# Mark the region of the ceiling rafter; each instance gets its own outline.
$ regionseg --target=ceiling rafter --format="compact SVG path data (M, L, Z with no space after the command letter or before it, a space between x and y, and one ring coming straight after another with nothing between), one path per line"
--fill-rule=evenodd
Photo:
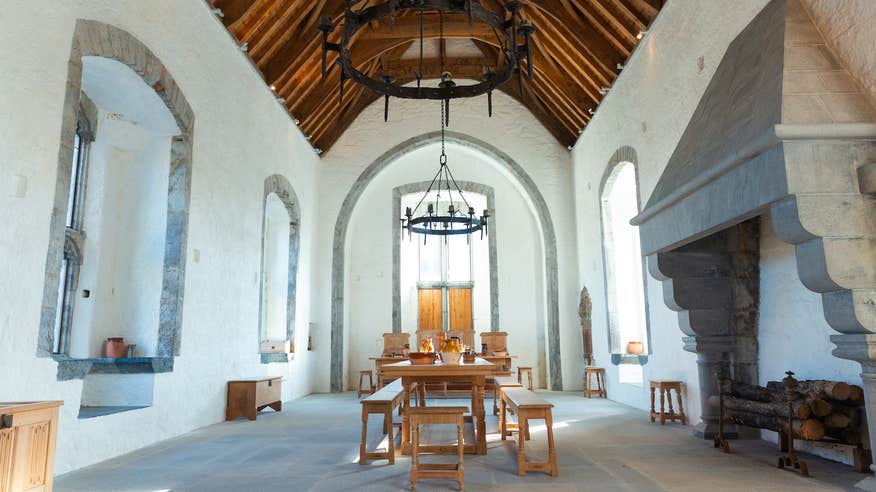
M531 22L537 31L532 44L533 79L514 77L498 89L526 107L545 128L563 145L571 145L591 117L589 111L597 106L603 97L599 89L613 83L619 72L618 65L625 63L638 41L635 35L647 29L662 7L664 0L524 0L521 17ZM380 97L360 85L347 81L343 100L338 100L339 76L335 52L328 53L326 78L322 74L322 38L316 28L321 18L330 17L335 28L329 37L330 42L340 42L345 0L209 0L211 6L222 10L224 24L239 44L247 43L246 54L273 89L315 147L327 151L361 112ZM419 15L408 10L397 15L391 28L387 22L373 22L356 33L348 46L354 66L373 77L393 76L400 85L414 82L420 67L413 44L419 35ZM449 14L444 16L444 39L471 40L477 50L461 52L459 42L437 45L439 51L447 51L443 67L458 79L479 80L485 67L494 67L503 60L498 39L492 30L477 22L470 26L465 15ZM423 78L429 86L441 75L441 63L436 54L428 54L423 62ZM427 11L423 13L425 39L439 38L438 14ZM480 0L483 6L497 13L504 13L505 0ZM384 0L358 0L356 10Z

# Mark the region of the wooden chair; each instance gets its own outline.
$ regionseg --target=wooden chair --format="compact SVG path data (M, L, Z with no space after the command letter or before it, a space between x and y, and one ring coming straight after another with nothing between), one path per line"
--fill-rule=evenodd
M507 353L507 332L482 332L480 335L480 340L482 344L486 344L487 346L488 355L491 355L496 352L503 352ZM480 347L475 347L475 350L480 351Z
M367 395L373 393L375 388L373 383L372 374L373 374L371 370L359 370L359 378L357 390L357 396L361 398L362 394ZM368 378L368 387L365 389L361 388L366 375Z
M527 387L529 391L534 391L533 379L532 372L532 367L518 367L518 382L523 386L523 375L526 374L528 378L528 383Z
M523 476L529 471L542 471L550 473L555 478L558 474L557 459L552 426L552 416L551 409L553 405L539 397L534 393L521 387L506 387L501 389L500 429L501 439L505 441L508 434L508 424L507 414L508 410L514 410L518 417L518 434L517 438L518 446L518 475ZM525 452L525 443L529 436L529 420L545 420L548 442L548 462L527 462Z
M585 367L585 386L584 393L587 398L591 398L594 394L599 397L607 398L607 393L605 385L605 369L596 367ZM595 377L595 388L594 390L593 379Z
M458 407L419 407L409 409L411 436L411 464L410 475L411 485L415 488L418 480L422 478L445 478L456 479L460 490L464 488L464 472L463 465L464 445L463 438L464 414L468 411L468 407L460 406ZM419 426L430 424L455 424L457 428L457 444L453 446L420 446L419 439ZM421 449L426 452L439 452L456 451L459 462L450 464L424 464L419 462L419 453Z
M653 423L659 417L661 425L665 425L666 420L674 421L679 420L684 426L688 423L684 412L681 393L683 383L680 381L650 381L651 411L649 420ZM674 388L679 408L678 414L674 411L672 403L671 392ZM655 412L655 390L660 391L660 412ZM669 411L665 411L664 406L665 400L668 400Z
M409 344L410 340L410 333L383 333L383 356L389 356L393 353L402 354L406 344ZM412 348L411 351L417 351Z
M401 404L404 398L404 393L401 380L396 380L361 401L362 409L362 430L360 448L359 464L364 465L371 459L387 459L391 465L395 463L395 450L393 430L393 425L401 425L393 423L393 412L396 407L401 408ZM372 414L382 414L384 418L384 433L388 436L387 452L366 452L368 417Z

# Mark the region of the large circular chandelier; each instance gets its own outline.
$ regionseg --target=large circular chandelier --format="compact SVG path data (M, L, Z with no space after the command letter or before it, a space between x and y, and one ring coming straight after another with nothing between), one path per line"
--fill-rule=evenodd
M428 99L444 101L445 123L449 122L449 103L450 99L488 95L488 114L492 114L492 91L523 71L521 67L524 58L527 64L527 78L531 80L533 73L530 42L535 29L529 22L520 20L519 14L522 4L517 0L508 0L504 6L506 12L498 13L483 6L480 0L387 0L377 4L354 10L364 0L345 0L344 19L340 43L328 42L329 34L335 31L331 17L322 18L317 29L322 32L322 76L327 76L327 55L330 50L338 54L335 62L340 68L339 98L343 100L345 80L351 80L385 97L385 120L388 115L388 103L390 97L410 99ZM477 22L486 24L493 32L502 60L497 62L495 67L485 65L481 80L470 84L458 84L454 82L452 73L444 71L444 52L440 54L441 72L440 81L436 87L426 87L421 84L423 77L423 17L425 12L438 12L440 27L440 39L444 39L444 15L459 14L467 16L470 26ZM382 75L377 78L368 75L355 68L351 56L351 42L362 28L387 18L392 30L396 17L409 11L417 12L419 24L419 68L416 75L416 86L399 85L393 77Z
M470 238L470 234L481 231L481 239L487 233L488 221L490 214L486 208L478 218L474 208L468 203L463 192L457 183L447 163L447 156L445 150L445 122L444 105L441 104L441 153L439 159L439 169L433 178L428 188L413 209L407 206L404 215L401 219L401 229L403 234L406 230L410 239L412 233L422 234L424 238L424 244L428 235L443 236L449 236L466 234ZM439 208L445 201L450 202L444 214ZM429 199L433 189L437 192L434 202ZM420 216L416 216L425 202L425 209ZM442 200L442 193L446 199ZM458 199L454 200L454 194Z

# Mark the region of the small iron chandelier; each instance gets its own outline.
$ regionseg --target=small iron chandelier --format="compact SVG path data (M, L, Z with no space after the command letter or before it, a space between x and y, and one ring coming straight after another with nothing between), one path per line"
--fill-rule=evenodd
M522 72L521 63L524 58L527 64L527 78L531 80L533 76L533 68L531 60L531 37L535 30L531 23L518 19L522 3L518 0L505 1L505 9L509 15L501 15L483 6L480 0L388 0L372 6L354 10L354 6L364 0L345 0L344 21L340 43L332 43L328 41L329 34L335 30L331 16L322 18L317 28L322 34L322 75L324 79L327 74L327 52L332 51L338 55L335 63L340 67L339 99L343 101L345 80L351 80L384 97L384 120L388 118L389 97L442 100L445 107L445 124L449 123L449 99L479 96L486 93L488 97L488 115L492 116L492 91ZM495 67L484 66L481 82L461 86L454 82L452 74L444 70L444 52L440 54L440 82L437 87L425 87L421 85L423 77L423 16L425 11L438 11L440 27L440 40L444 38L443 26L445 14L465 14L471 26L476 20L489 26L495 35L503 61ZM355 68L351 59L350 43L362 27L389 17L390 30L394 26L396 14L406 11L417 11L419 16L419 66L416 75L416 87L408 87L398 84L394 77L383 75L378 78L371 77ZM518 89L522 94L522 75L518 80Z
M424 238L424 245L428 235L444 236L446 241L447 236L465 234L470 242L470 234L480 231L482 240L487 231L489 215L489 210L485 209L479 218L476 214L475 209L468 203L463 192L457 184L447 163L447 156L445 150L445 124L444 103L441 107L441 153L439 159L439 170L433 178L427 190L414 208L407 207L404 215L401 219L402 234L407 231L409 240L413 233L422 234ZM446 193L449 204L444 216L438 209L442 193ZM418 217L414 217L425 201L427 205L425 214ZM437 193L434 203L427 203L434 186ZM458 210L454 204L461 202L465 205L465 210ZM454 193L459 197L459 201L454 202Z

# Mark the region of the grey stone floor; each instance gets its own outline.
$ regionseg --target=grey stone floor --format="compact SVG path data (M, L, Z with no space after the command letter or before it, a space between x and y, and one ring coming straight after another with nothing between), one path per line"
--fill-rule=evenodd
M554 403L555 434L559 459L559 478L535 473L517 478L514 441L500 441L497 434L488 435L488 455L481 456L465 455L466 490L635 491L787 491L848 490L864 476L843 465L806 455L813 478L802 478L797 473L775 469L776 447L763 441L736 441L732 455L724 455L711 447L711 443L691 437L690 427L650 424L644 412L605 400L583 398L577 393L540 393ZM380 460L363 467L357 463L360 432L360 408L353 393L310 396L284 405L283 413L262 412L256 422L242 421L217 424L57 478L56 491L122 491L126 492L191 491L320 491L351 490L384 491L408 489L409 458L401 456L393 467ZM455 482L429 479L419 484L418 490L456 490ZM381 444L380 420L375 416L368 425L371 449ZM544 453L545 432L534 423L532 431L533 450ZM450 436L450 428L422 437L425 442L441 441ZM496 419L490 416L487 421L489 433L496 433ZM462 401L437 399L434 404L466 404Z

